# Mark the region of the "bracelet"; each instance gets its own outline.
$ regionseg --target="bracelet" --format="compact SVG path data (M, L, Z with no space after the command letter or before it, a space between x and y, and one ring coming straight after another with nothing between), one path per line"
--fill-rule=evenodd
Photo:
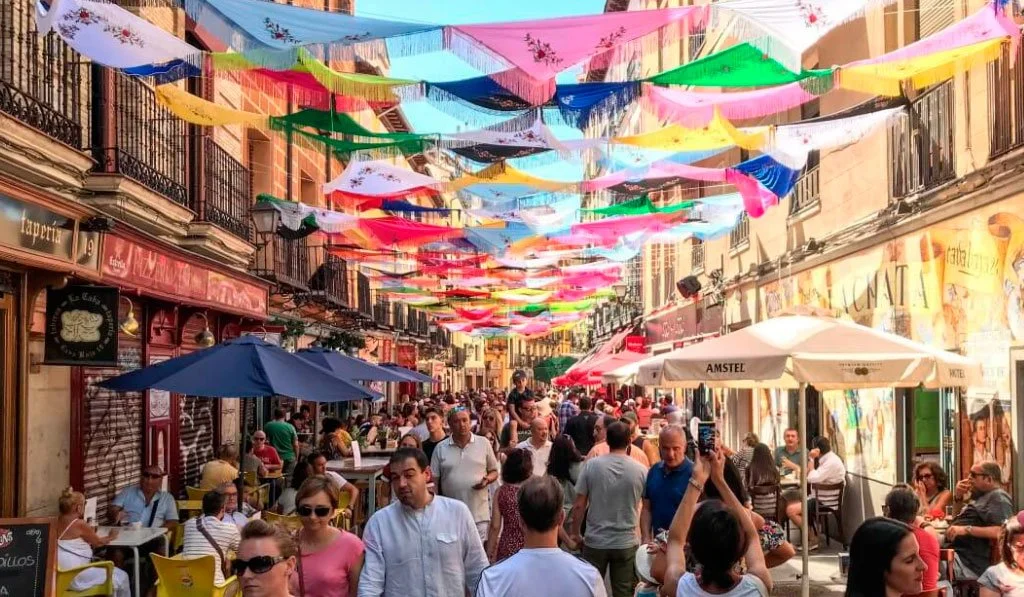
M692 478L691 478L688 483L691 487L695 489L699 492L703 492L703 484L699 483L699 482Z

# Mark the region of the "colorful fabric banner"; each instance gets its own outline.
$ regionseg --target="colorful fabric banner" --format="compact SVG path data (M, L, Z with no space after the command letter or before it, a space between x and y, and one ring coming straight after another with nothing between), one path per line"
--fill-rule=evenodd
M788 84L810 78L818 78L831 75L831 69L793 72L757 48L747 43L743 43L709 55L646 79L652 84L665 86L672 85L700 87L738 88L763 87Z
M636 199L602 208L583 210L597 215L608 216L616 216L639 215L655 213L673 213L693 207L694 201L686 201L661 207L656 207L651 201L647 195L645 195Z
M587 193L609 188L621 193L654 192L677 184L684 179L711 182L725 182L725 169L692 166L668 161L658 161L644 168L622 170L582 182L581 189Z
M527 114L483 129L469 132L443 135L441 145L462 156L479 163L492 163L562 148L558 140L541 119L539 112Z
M53 0L47 11L41 2L36 3L36 18L39 34L43 35L52 30L66 43L77 52L95 63L113 68L127 68L183 62L195 67L202 66L203 53L179 38L142 18L133 14L113 3L89 0Z
M501 161L493 165L471 174L467 173L450 183L449 187L451 191L469 190L473 193L494 199L506 200L529 195L542 191L557 191L573 185L575 183L548 180L535 177L519 171ZM479 187L484 187L498 185L506 188L487 192ZM526 188L526 192L519 191Z
M331 150L341 159L347 159L351 154L359 152L367 152L390 156L419 154L423 152L427 143L425 139L412 138L404 140L382 141L377 143L348 141L310 133L300 130L295 130L290 133L292 139L309 145L319 150L325 147Z
M641 95L642 86L641 82L594 82L588 83L557 85L554 101L566 123L581 130L587 128L593 121L625 109Z
M426 224L398 217L387 217L372 219L359 219L359 227L370 235L383 246L414 246L427 242L461 235L462 231L455 228Z
M265 127L268 122L268 116L261 114L232 109L191 94L174 84L168 84L155 87L155 95L158 102L179 118L187 122L204 126L243 125Z
M348 115L338 111L328 111L312 109L306 109L286 115L272 118L271 123L273 128L286 132L298 128L308 128L337 134L374 139L385 139L391 141L422 140L431 136L412 133L373 132L364 127Z
M515 94L527 99L560 72L586 59L609 51L669 25L683 26L704 20L706 7L684 7L665 9L607 13L599 15L472 25L460 25L445 29L446 47L471 65L488 74L500 72L494 79ZM662 40L654 39L652 49Z
M764 144L768 127L753 127L739 130L717 113L708 124L702 128L688 128L677 125L672 125L660 130L632 136L614 138L614 143L677 151L703 151L735 146L747 149L760 149Z
M318 208L301 203L277 199L264 193L257 197L258 202L271 205L279 211L281 226L293 231L301 231L303 227L310 228L309 233L318 230L328 233L342 233L355 227L359 221L358 217L334 211Z
M789 168L778 162L769 155L762 155L736 165L734 169L755 179L765 188L780 198L787 196L791 192L800 176L802 170Z
M741 41L747 41L781 63L792 72L800 72L803 54L830 31L863 15L866 8L891 4L894 0L795 0L724 0L713 4L713 28L730 25L729 32L732 37Z
M724 118L731 120L743 120L777 114L811 101L832 88L833 76L829 74L818 77L811 77L786 85L749 91L713 92L670 90L651 85L645 87L644 99L647 107L662 120L672 122L688 128L698 128L707 124L714 118L716 111Z
M299 50L304 49L317 59L355 60L357 50L366 55L385 50L392 57L439 50L441 46L440 26L434 25L381 20L271 2L255 3L251 0L184 0L185 11L197 24L250 61L267 67L281 70L291 68L298 58Z
M351 161L341 174L323 186L323 193L338 199L349 198L363 201L368 198L389 199L397 199L417 194L429 189L435 190L444 184L431 177L406 168L401 168L387 161L378 160L376 161Z
M855 143L902 113L903 108L894 108L845 118L777 126L765 151L777 161L792 170L801 170L806 164L807 156L810 151L832 149Z

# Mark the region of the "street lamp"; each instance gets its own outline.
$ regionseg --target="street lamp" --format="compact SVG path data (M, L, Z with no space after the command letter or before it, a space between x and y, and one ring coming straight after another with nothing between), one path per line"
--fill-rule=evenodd
M623 283L613 284L612 288L615 294L618 299L622 299L626 296L627 290L627 286Z
M277 230L280 224L281 215L278 209L269 202L259 200L251 210L251 216L257 237L265 238L269 235L274 234Z
M205 313L197 313L204 321L204 329L195 335L194 340L198 346L205 348L211 347L216 344L216 340L209 327L209 321Z

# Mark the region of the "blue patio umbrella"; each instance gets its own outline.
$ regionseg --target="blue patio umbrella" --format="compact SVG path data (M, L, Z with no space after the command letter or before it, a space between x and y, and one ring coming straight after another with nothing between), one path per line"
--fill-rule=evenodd
M437 383L437 380L431 377L410 369L391 363L380 364L381 367L406 377L404 381L418 383Z
M287 352L254 336L243 336L190 354L165 361L103 381L98 385L116 391L141 391L149 389L159 389L186 395L218 398L255 397L279 395L319 402L335 402L377 398L379 393L337 377L329 370Z
M330 370L337 376L347 380L394 382L405 382L409 381L406 376L394 371L336 351L320 347L315 347L296 351L296 356Z

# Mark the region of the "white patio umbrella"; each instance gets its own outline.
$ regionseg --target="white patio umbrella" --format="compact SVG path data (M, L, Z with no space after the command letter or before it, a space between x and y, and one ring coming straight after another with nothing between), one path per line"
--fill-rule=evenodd
M962 387L982 385L981 365L971 359L851 322L828 317L801 315L782 315L734 332L642 361L636 374L636 384L666 387L696 387L700 385L723 388L786 388L799 390L799 427L806 431L806 386L811 385L820 390L889 387ZM801 527L803 552L802 595L809 596L807 537L808 517L803 517ZM807 470L801 467L801 502L807 512Z

